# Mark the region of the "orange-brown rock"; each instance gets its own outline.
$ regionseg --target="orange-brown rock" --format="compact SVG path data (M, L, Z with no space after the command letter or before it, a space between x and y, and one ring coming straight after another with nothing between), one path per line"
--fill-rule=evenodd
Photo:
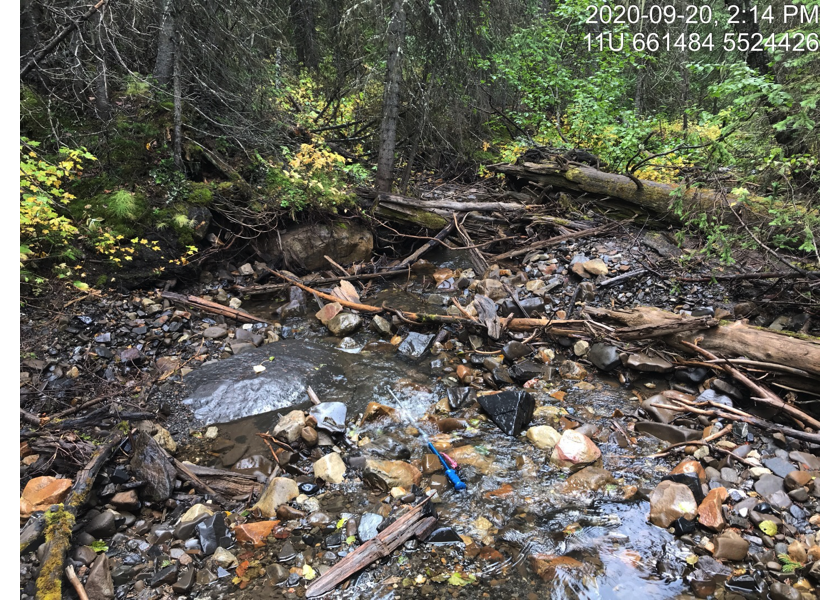
M505 484L500 487L491 491L485 492L484 497L487 498L505 497L509 496L513 494L514 490L511 484Z
M234 527L234 532L237 542L242 543L251 543L256 548L265 545L265 538L271 534L274 527L281 522L277 520L263 521L238 525Z
M391 461L368 459L364 469L364 476L366 480L370 480L375 486L389 492L391 488L398 487L402 487L406 489L410 489L412 485L419 485L422 477L420 470L407 462L395 460Z
M32 478L26 485L20 498L20 520L25 521L34 512L47 510L51 505L62 503L69 493L73 483L71 479L59 479L49 476Z
M568 569L582 567L583 563L566 556L557 556L549 554L535 554L530 557L532 566L537 575L545 581L551 581L555 577L557 568Z
M394 408L374 402L369 402L362 417L361 424L368 422L374 421L380 418L385 417L397 421L397 412Z
M701 503L698 509L699 521L701 524L715 531L722 531L726 524L722 514L722 504L728 497L728 490L722 486L711 490Z
M707 479L705 471L701 464L695 460L687 459L678 464L671 472L672 476L674 474L697 473L701 483L705 483Z
M454 276L454 272L448 268L439 269L433 273L433 277L436 283L438 284Z
M500 552L489 546L483 546L480 551L478 555L479 558L487 561L494 562L501 562L504 560L504 556Z
M462 364L457 366L456 371L456 375L462 383L468 383L472 381L473 375L471 369L465 365Z
M492 471L493 462L490 458L481 454L472 446L466 445L453 448L447 451L447 454L460 465L467 465L474 466L477 470L483 474L488 474Z

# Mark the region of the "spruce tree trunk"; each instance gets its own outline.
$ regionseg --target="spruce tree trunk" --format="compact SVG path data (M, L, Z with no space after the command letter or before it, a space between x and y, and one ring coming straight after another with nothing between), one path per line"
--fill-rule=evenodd
M153 73L154 78L163 86L169 86L172 82L174 71L175 31L175 8L174 6L175 0L161 0L161 9L160 13L161 23L158 39L157 55Z
M311 0L291 0L291 18L294 30L294 40L297 60L299 64L310 70L317 69L320 60L316 37L315 18L315 11Z
M182 98L181 55L179 41L181 40L176 40L174 47L173 76L173 161L176 169L183 170L182 151Z
M401 56L405 38L405 21L404 0L394 0L391 11L391 16L387 30L388 48L388 53L384 92L383 97L383 118L381 128L376 184L376 190L383 192L389 192L392 186L395 157L396 132L399 103L399 89L401 77Z

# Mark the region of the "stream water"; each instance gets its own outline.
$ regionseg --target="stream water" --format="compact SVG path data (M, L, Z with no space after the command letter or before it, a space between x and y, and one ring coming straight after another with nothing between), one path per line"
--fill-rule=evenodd
M524 436L508 437L482 413L477 403L445 415L439 410L447 388L456 384L452 370L466 358L447 352L417 360L400 355L387 341L366 330L352 336L357 346L341 349L341 340L327 337L311 316L289 321L285 339L200 368L188 375L189 399L197 418L206 425L217 424L220 437L234 443L233 458L259 454L271 459L270 450L257 433L270 431L282 413L311 407L304 389L310 384L323 401L339 401L347 404L350 444L336 441L344 455L370 454L371 449L407 449L408 459L419 466L427 450L421 437L408 434L408 421L379 420L359 426L359 417L370 400L395 407L387 388L392 388L441 449L472 445L476 460L461 465L459 473L468 490L456 493L441 477L425 474L421 487L438 489L441 500L435 506L440 527L450 527L456 534L441 544L411 543L363 571L346 590L334 592L332 597L352 598L475 597L596 599L643 597L653 600L681 597L688 589L682 578L686 565L672 533L647 523L648 503L628 498L634 488L650 488L671 468L662 460L645 458L665 445L652 437L640 436L632 447L612 426L615 417L635 413L640 403L632 388L596 374L583 382L557 379L534 391L538 407L530 425L551 425L561 431L571 420L583 423L602 452L603 467L616 481L594 491L566 486L567 476L548 461L549 453L534 446ZM346 483L329 485L318 497L319 507L333 521L318 534L294 531L290 539L301 547L315 543L315 551L296 560L313 564L322 572L341 557L341 551L323 553L322 539L341 518L361 518L364 513L389 513L389 497L352 477ZM421 295L391 287L366 301L429 310ZM221 456L198 444L186 460L211 466L228 467ZM254 585L239 593L245 597L277 597L278 588ZM437 426L440 418L449 416L464 420L468 427L442 433ZM278 302L243 304L243 309L268 318ZM455 570L474 583L467 586L439 584ZM534 554L555 558L547 574L539 575ZM641 378L632 385L649 387L667 385L663 380ZM265 365L266 371L256 375L253 365Z

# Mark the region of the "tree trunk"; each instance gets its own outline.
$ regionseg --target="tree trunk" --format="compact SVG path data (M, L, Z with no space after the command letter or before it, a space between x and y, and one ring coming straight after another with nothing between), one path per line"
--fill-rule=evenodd
M161 0L161 22L158 40L157 55L153 73L154 78L163 86L169 86L172 82L174 72L175 32L175 9L174 4L175 0Z
M399 103L399 89L401 77L401 56L405 39L405 21L404 0L394 0L387 31L388 47L388 55L383 100L383 117L381 129L376 185L377 190L383 192L390 192L393 180L393 171L395 159L396 132Z
M111 117L111 108L109 96L108 76L109 78L107 58L108 54L103 41L102 29L105 25L102 13L100 13L97 20L95 36L97 48L99 53L98 60L97 75L94 84L94 91L96 112L99 119L103 121L109 121Z
M291 0L291 17L294 33L294 41L298 65L302 65L308 69L313 70L317 68L320 61L316 36L315 19L315 11L311 0Z
M32 0L20 0L20 51L21 63L22 68L40 42L40 38L37 26L37 21Z
M179 41L181 40L176 40L174 47L173 80L173 156L174 166L179 170L183 170L182 151L182 112L181 63L181 55Z

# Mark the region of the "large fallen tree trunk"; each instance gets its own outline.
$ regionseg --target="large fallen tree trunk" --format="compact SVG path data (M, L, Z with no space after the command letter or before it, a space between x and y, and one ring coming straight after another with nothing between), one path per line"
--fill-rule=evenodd
M740 198L732 194L726 194L707 188L689 188L680 193L680 185L636 179L640 185L626 175L603 172L591 167L554 163L537 163L525 162L521 165L511 165L507 164L491 165L489 169L517 179L543 184L548 184L575 191L614 197L630 202L679 223L671 205L681 196L684 212L711 212L727 206L738 205L742 219L748 225L756 225L768 222L771 216L766 212L769 205L766 199L750 195L743 204L739 204ZM722 214L725 222L739 225L737 218L728 210Z
M752 360L789 366L816 376L820 376L820 343L818 339L793 337L776 331L745 325L739 322L721 322L718 326L709 328L699 332L684 332L665 335L661 339L671 346L680 350L686 350L683 341L694 342L700 338L699 345L711 352L727 357L745 357ZM638 307L628 311L586 307L583 313L599 320L612 320L632 328L659 326L672 326L685 317L652 307Z

